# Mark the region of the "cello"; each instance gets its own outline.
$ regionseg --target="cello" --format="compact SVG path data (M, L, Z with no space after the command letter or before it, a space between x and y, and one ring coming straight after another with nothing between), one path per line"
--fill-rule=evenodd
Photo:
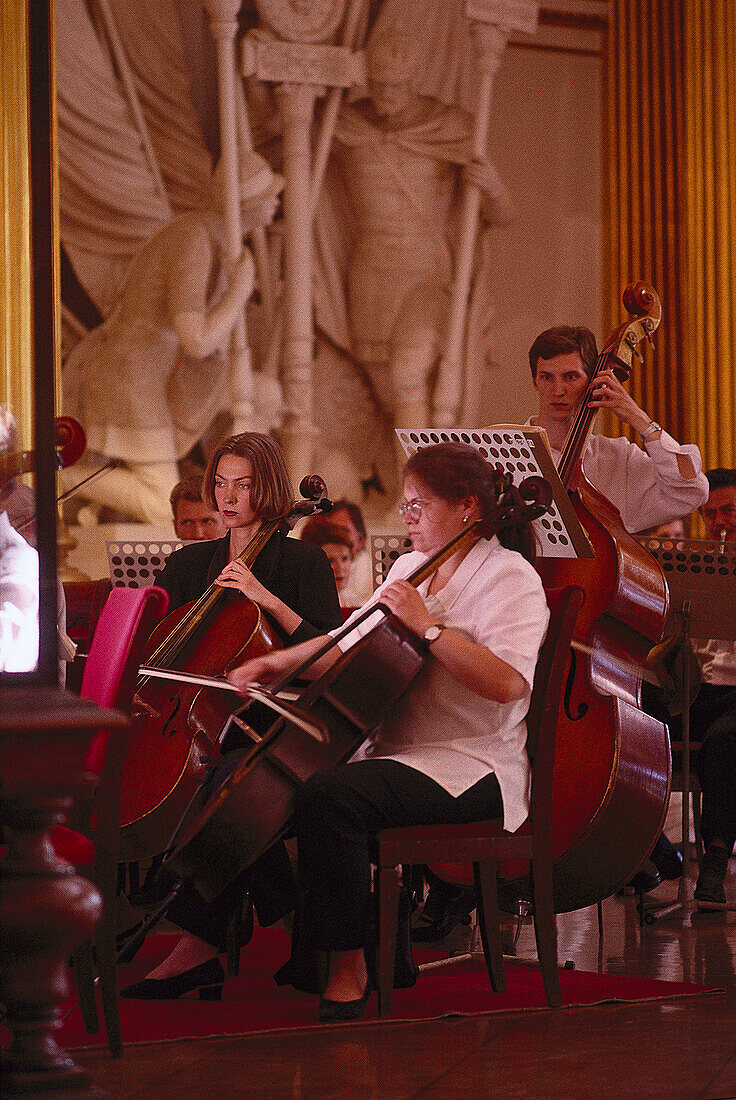
M287 720L278 720L262 737L250 729L253 747L176 835L164 865L182 881L190 882L207 901L212 901L289 829L296 789L311 775L346 761L364 740L372 735L426 662L427 645L379 602L368 605L341 632L348 635L359 623L383 611L384 617L338 658L332 666L299 696L299 708L317 727L311 736ZM503 528L525 523L545 512L551 498L550 486L542 478L529 477L516 489L510 476L497 467L497 502L490 515L471 524L405 579L416 588L460 548L482 536L488 538ZM270 688L275 698L338 641L340 634L329 638L319 651ZM249 727L238 713L230 721L248 735Z
M645 860L663 827L668 802L671 773L669 740L665 725L644 710L643 693L649 654L663 636L669 603L668 587L658 561L626 531L616 508L586 480L582 458L598 410L587 405L599 371L612 368L621 381L627 380L638 344L656 330L662 314L657 292L641 281L626 287L622 302L633 318L616 329L602 349L570 432L559 465L559 475L596 555L591 559L543 558L538 565L545 587L579 584L586 592L574 633L567 685L558 719L553 789L553 836L555 911L566 912L597 903L625 885Z
M224 726L233 711L243 704L235 695L185 680L175 685L170 678L158 679L156 672L182 671L207 677L222 676L245 659L281 647L281 642L254 600L213 582L199 599L175 609L154 630L147 645L146 671L139 677L134 698L131 744L123 775L120 823L120 858L125 861L159 856L193 797L207 777L209 764L219 753ZM324 481L314 474L299 484L305 499L294 502L288 516L263 523L238 557L249 569L277 529L284 523L292 527L299 518L330 506Z

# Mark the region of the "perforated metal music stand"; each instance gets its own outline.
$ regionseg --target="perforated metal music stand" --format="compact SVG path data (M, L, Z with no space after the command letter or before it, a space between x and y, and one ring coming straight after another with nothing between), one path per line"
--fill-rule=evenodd
M534 522L539 554L544 557L589 558L594 556L593 550L561 481L550 451L546 431L538 426L502 424L478 429L464 429L460 428L396 429L396 434L407 458L421 448L443 442L461 442L471 446L492 465L498 464L512 475L516 486L528 476L542 476L552 488L553 499L546 514Z
M690 763L690 705L693 697L690 683L689 658L692 654L691 639L736 640L736 617L733 612L736 587L736 543L721 544L712 540L653 538L640 540L658 561L666 577L670 593L670 606L667 627L669 633L681 635L683 644L682 781L682 831L683 865L676 904L656 910L658 919L682 911L689 911L695 906L689 895L688 860L690 829L691 774ZM654 920L654 910L647 910L647 922ZM734 903L725 905L726 909L736 909Z
M169 554L185 545L183 541L174 537L170 539L147 540L133 539L108 540L106 544L111 582L113 587L144 587L154 583L156 575L164 566Z

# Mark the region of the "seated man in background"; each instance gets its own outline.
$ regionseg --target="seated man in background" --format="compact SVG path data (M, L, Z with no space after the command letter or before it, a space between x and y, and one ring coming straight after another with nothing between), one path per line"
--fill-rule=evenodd
M726 901L724 885L729 858L736 842L736 640L712 639L692 639L693 648L701 666L702 686L690 709L690 733L692 740L702 742L694 762L702 792L701 826L705 851L695 892L698 907L705 909L722 907ZM730 551L736 552L736 469L717 468L706 472L710 489L708 499L700 509L708 537L722 543ZM674 738L681 737L681 721L679 717L672 720L670 731Z
M203 482L203 473L184 475L171 491L170 500L173 516L174 531L177 537L183 541L195 541L217 539L225 535L225 527L219 512L211 508L204 502L202 494Z

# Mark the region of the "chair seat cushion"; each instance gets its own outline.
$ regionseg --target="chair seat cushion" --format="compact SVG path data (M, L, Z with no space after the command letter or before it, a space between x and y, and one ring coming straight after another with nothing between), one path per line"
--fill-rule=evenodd
M94 860L94 846L91 840L82 834L64 825L54 825L49 831L50 838L55 851L61 857L76 866L87 866L92 864Z

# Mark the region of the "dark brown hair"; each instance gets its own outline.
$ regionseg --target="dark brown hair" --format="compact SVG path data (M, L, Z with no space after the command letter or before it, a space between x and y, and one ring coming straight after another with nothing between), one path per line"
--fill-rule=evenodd
M540 358L546 360L562 354L577 352L581 357L585 371L590 379L595 368L598 355L595 337L589 329L583 327L565 326L557 326L544 331L536 338L529 351L529 360L532 377L536 381L538 362Z
M709 492L718 488L736 486L736 469L732 468L714 468L705 472L709 485Z
M345 528L330 523L328 519L320 517L312 517L303 527L300 537L303 541L322 547L326 544L336 544L346 547L352 556L353 547L351 538L346 532Z
M449 441L418 449L404 465L403 478L414 477L427 487L433 494L449 503L456 503L469 496L477 496L482 518L490 517L498 497L499 477L495 468L476 450L468 444ZM535 559L535 542L533 532L527 523L505 528L498 533L499 540L506 548L518 551L534 565Z
M198 503L203 501L203 485L204 471L186 475L179 480L173 488L170 494L170 502L174 519L176 520L178 503L183 500Z
M275 440L267 434L255 432L247 432L227 438L215 448L208 462L204 476L203 499L210 507L217 508L214 493L214 481L220 459L225 455L232 455L248 460L252 468L250 495L251 508L263 520L270 521L282 518L289 512L293 499L293 490L283 454Z
M327 515L329 516L339 511L346 511L349 515L355 528L360 536L365 539L367 537L365 523L360 507L355 502L342 498L333 502L332 507Z

